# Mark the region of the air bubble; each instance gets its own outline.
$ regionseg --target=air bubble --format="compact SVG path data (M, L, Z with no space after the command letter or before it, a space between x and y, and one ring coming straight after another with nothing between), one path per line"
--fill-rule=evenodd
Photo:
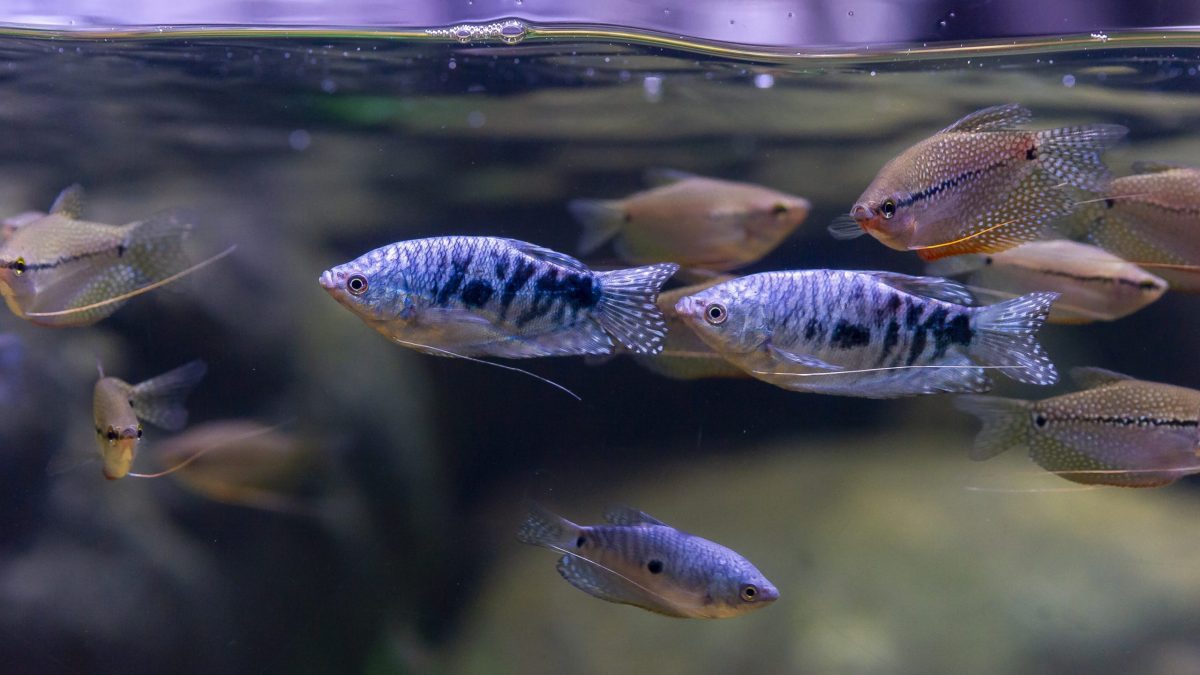
M754 84L757 89L768 89L774 86L774 76L768 73L760 73L754 77Z
M1076 78L1071 74L1067 74L1062 77L1062 84L1066 87L1070 88L1075 86L1076 82Z
M289 146L296 151L304 151L311 145L311 136L305 129L298 129L291 132L288 137Z

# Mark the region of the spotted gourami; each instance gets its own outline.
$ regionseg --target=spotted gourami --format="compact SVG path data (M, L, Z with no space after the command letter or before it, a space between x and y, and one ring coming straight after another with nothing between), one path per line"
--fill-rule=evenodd
M203 361L193 361L180 367L136 385L132 385L115 377L101 375L94 388L93 399L93 418L97 444L103 463L103 473L110 481L129 475L143 431L141 420L173 432L182 428L188 420L184 402L191 389L202 379L207 369Z
M759 273L722 283L680 300L675 310L707 344L753 376L789 390L874 398L886 398L930 393L986 391L991 385L986 370L995 369L1020 382L1045 385L1057 381L1056 369L1034 337L1058 293L1035 293L986 307L967 307L971 294L959 284L939 278L911 276L887 272L812 270Z
M1039 130L1017 129L1031 118L1031 113L1021 105L1009 104L978 110L887 162L850 211L850 218L829 228L836 238L850 238L867 232L893 250L914 251L927 260L964 253L998 251L1044 236L1052 219L1070 212L1075 200L1070 187L1094 191L1106 189L1110 175L1100 159L1101 153L1127 133L1125 126L1100 124Z
M680 171L650 171L651 180L660 186L614 201L580 199L570 202L569 209L584 228L579 247L582 255L590 254L611 239L617 254L631 265L673 261L686 268L725 271L755 262L775 248L805 220L811 207L806 199L757 185L695 176Z
M21 218L5 223L7 235L0 244L0 291L13 314L41 325L61 327L90 325L112 314L130 297L187 270L189 264L181 245L193 226L177 212L164 212L147 220L116 226L80 220L83 196L81 187L71 186L61 193L48 214L23 214Z
M1062 294L1053 306L1047 319L1049 323L1078 324L1122 318L1158 300L1168 290L1167 281L1095 246L1067 240L1046 240L1026 243L1005 251L987 254L967 254L934 261L927 267L929 274L941 276L966 275L970 290L984 298L1009 298L1036 291L1053 291Z
M1077 214L1068 219L1063 232L1083 239L1127 260L1143 266L1166 279L1172 289L1192 293L1200 292L1200 168L1153 162L1138 162L1133 165L1135 174L1114 179L1106 191L1095 199L1085 200Z
M504 238L452 236L405 241L378 248L348 263L326 270L319 283L338 301L374 329L398 343L434 355L458 357L494 356L512 358L611 353L617 344L634 353L660 352L666 330L662 314L654 304L661 286L679 267L669 263L604 272L593 271L569 256L527 243Z
M1200 390L1134 379L1126 375L1096 368L1072 369L1072 376L1084 390L1038 401L1031 401L985 396L962 396L955 401L958 408L979 417L983 423L970 457L983 461L1011 448L1025 447L1038 466L1076 483L1130 487L1158 487L1200 470Z
M560 575L578 589L603 600L631 605L664 615L681 618L726 618L740 615L764 607L779 598L778 591L753 564L737 553L723 546L676 529L642 512L627 508L611 508L605 515L607 525L581 526L560 517L535 504L530 506L530 511L517 536L521 542L545 547L563 554L556 567Z

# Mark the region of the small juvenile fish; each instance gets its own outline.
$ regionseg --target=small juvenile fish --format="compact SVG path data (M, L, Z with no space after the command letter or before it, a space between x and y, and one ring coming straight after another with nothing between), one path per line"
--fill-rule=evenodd
M0 291L12 313L42 326L89 326L115 312L125 301L120 300L95 307L91 305L129 294L183 271L189 265L181 245L192 227L175 213L169 212L122 226L116 226L80 220L83 196L81 187L73 185L61 193L48 214L38 217L36 213L25 214L6 222L7 237L0 244ZM74 309L81 310L47 317L35 315Z
M569 202L569 210L584 228L579 248L582 255L590 254L611 239L615 240L615 251L625 261L634 265L673 261L686 268L724 271L744 266L760 259L776 247L806 219L811 206L806 199L756 185L702 177L674 171L658 171L651 174L653 180L661 185L617 201L580 199Z
M140 421L145 421L167 430L176 431L186 424L187 412L183 404L190 390L203 378L207 368L203 361L194 361L136 385L131 385L117 378L101 375L94 388L93 401L93 415L97 444L103 463L103 473L109 481L122 478L129 474L143 431Z
M322 273L320 283L334 298L371 327L396 342L429 354L457 357L491 356L513 358L612 353L615 343L638 354L660 352L666 331L663 315L654 304L661 286L679 267L666 264L596 273L571 257L521 241L500 238L452 236L406 241L385 246Z
M628 508L611 509L604 515L608 525L579 526L536 505L532 506L516 537L524 543L541 546L564 554L556 566L560 575L575 587L595 597L612 602L631 605L664 615L682 618L726 618L740 615L768 605L780 597L778 591L748 560L724 546L675 529L644 513Z
M868 232L886 246L901 251L915 250L926 261L963 253L999 251L1043 236L1050 220L1071 211L1074 202L1067 186L1094 191L1106 189L1110 174L1099 158L1102 152L1126 134L1125 126L1099 124L1034 131L1015 128L1031 119L1031 113L1021 105L1009 104L979 110L908 149L887 163L855 204L848 221L829 228L836 238L850 238Z
M201 496L220 502L270 510L291 512L298 510L296 495L318 469L319 457L315 447L292 435L251 420L220 420L199 425L156 444L154 454L159 463L184 487Z
M757 378L789 390L874 398L885 398L942 392L986 391L991 385L984 369L993 367L1019 382L1047 385L1057 381L1055 368L1034 337L1058 293L1035 293L986 307L966 307L972 296L959 284L939 278L911 276L887 272L810 270L760 273L722 283L680 300L675 310L702 339L725 358Z
M1031 458L1041 467L1076 483L1130 487L1155 487L1169 484L1184 476L1200 472L1200 391L1166 384L1137 380L1122 374L1097 368L1073 368L1072 376L1084 390L1035 402L987 396L961 396L955 406L980 418L983 424L971 454L972 459L985 460L1014 447L1027 447Z
M712 378L746 378L751 377L711 348L676 315L675 306L681 298L691 295L711 286L735 278L728 275L720 275L715 279L702 283L670 290L660 294L657 304L666 319L667 333L662 352L655 355L635 355L635 361L647 370L672 379L689 380Z
M1115 320L1133 313L1159 299L1168 290L1167 282L1135 265L1094 246L1067 240L1049 240L1026 243L1005 251L988 254L967 254L934 261L926 269L931 275L944 276L969 275L966 280L973 292L1006 298L1037 291L1053 291L1062 294L1050 311L1048 323L1075 324Z
M1127 260L1146 267L1165 278L1172 289L1193 293L1200 292L1200 168L1150 162L1137 162L1132 167L1137 174L1114 179L1100 199L1088 201L1071 220L1081 221L1085 240Z

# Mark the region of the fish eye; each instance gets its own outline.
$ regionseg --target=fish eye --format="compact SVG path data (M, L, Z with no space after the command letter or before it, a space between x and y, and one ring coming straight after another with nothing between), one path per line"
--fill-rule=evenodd
M143 429L140 423L137 429L137 438L142 438L143 434Z
M24 273L26 269L26 263L23 257L18 257L12 264L12 268L15 274L20 275Z
M896 204L893 199L889 198L882 203L880 207L881 213L885 219L890 219L895 216L896 208Z
M712 325L719 325L725 322L728 318L728 314L725 306L719 303L711 303L705 308L704 313L705 320Z
M355 274L348 278L346 285L350 293L357 296L363 294L367 291L368 285L367 279L362 274Z
M785 214L790 210L787 204L781 202L777 202L772 206L771 213L774 215L781 215Z
M1046 426L1048 421L1046 416L1041 413L1035 413L1033 419L1034 424L1039 428L1042 428Z
M118 435L113 427L109 427L106 434L106 438L110 441L114 441L117 439Z
M757 599L759 592L756 586L752 584L744 585L739 593L743 601L749 602L753 602Z

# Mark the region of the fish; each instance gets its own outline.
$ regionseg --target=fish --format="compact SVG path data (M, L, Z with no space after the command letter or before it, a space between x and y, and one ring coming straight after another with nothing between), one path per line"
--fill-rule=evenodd
M673 261L683 267L715 271L725 271L745 266L759 260L774 249L806 219L811 207L809 200L758 185L703 177L677 171L659 170L649 173L652 181L660 185L619 200L575 199L567 207L583 228L579 249L580 255L589 255L612 239L618 256L628 264L641 265Z
M184 403L189 392L205 375L208 366L202 361L197 360L133 386L117 377L105 376L102 369L93 391L93 418L97 445L103 464L103 475L111 481L128 476L143 434L142 420L168 431L178 431L186 425L188 415Z
M274 426L269 426L252 420L231 419L208 422L191 428L156 444L154 457L179 484L193 493L218 502L268 510L291 512L298 511L296 496L312 476L320 470L320 456L315 446Z
M1026 243L1005 251L985 254L968 254L932 261L926 271L933 276L953 276L966 275L970 290L980 295L1009 298L1036 291L1054 291L1062 294L1051 309L1047 322L1058 324L1082 324L1098 321L1112 321L1129 315L1158 300L1169 289L1166 281L1098 247L1068 240L1046 240Z
M647 370L670 379L687 380L714 378L744 379L750 377L747 373L731 363L701 340L675 313L675 306L680 298L698 292L715 284L735 278L729 275L719 275L714 279L701 283L665 291L660 294L656 303L666 319L667 331L662 352L654 355L634 355L634 361Z
M318 282L332 297L376 331L402 345L436 356L521 358L612 353L616 345L639 355L661 352L666 330L665 319L654 303L661 287L679 267L670 263L609 271L594 271L570 256L525 242L505 238L450 236L404 241L381 247L322 273Z
M716 619L738 616L767 606L779 598L779 591L755 566L735 551L705 539L678 530L642 512L626 507L610 508L605 515L606 525L579 526L536 504L531 504L526 518L517 535L519 541L563 553L557 565L558 573L573 586L595 597L611 602L630 605L671 617Z
M1141 161L1133 163L1135 174L1114 179L1105 191L1095 198L1081 202L1081 206L1062 226L1063 232L1151 270L1165 279L1173 290L1194 293L1200 292L1200 168L1161 162Z
M789 390L871 398L887 398L944 392L979 392L991 387L986 371L993 368L1019 382L1044 385L1057 381L1057 371L1035 337L1058 293L1042 291L985 307L966 307L973 297L961 284L943 279L874 271L808 270L758 273L722 283L680 299L675 311L703 341L731 362L757 378Z
M1044 469L1078 484L1130 487L1160 487L1200 470L1200 391L1178 386L1135 379L1123 374L1099 368L1075 368L1070 373L1083 390L1037 401L985 396L958 396L955 407L978 417L984 423L969 456L980 462L1013 448L1026 447L1032 460Z
M231 252L232 248L191 268L182 247L193 226L180 211L166 211L144 220L116 226L82 220L83 190L76 184L63 190L48 213L38 218L35 211L7 222L0 248L0 292L10 310L17 316L43 326L74 327L91 325L113 314L127 299L210 263Z
M1045 236L1053 219L1070 213L1076 200L1072 188L1095 191L1106 190L1111 175L1101 160L1101 153L1126 135L1127 129L1121 125L1095 124L1040 130L1017 129L1032 118L1029 110L1015 103L981 109L909 148L885 164L851 209L848 218L829 227L835 238L852 238L867 232L893 250L916 251L922 259L932 260L956 254L997 252Z

